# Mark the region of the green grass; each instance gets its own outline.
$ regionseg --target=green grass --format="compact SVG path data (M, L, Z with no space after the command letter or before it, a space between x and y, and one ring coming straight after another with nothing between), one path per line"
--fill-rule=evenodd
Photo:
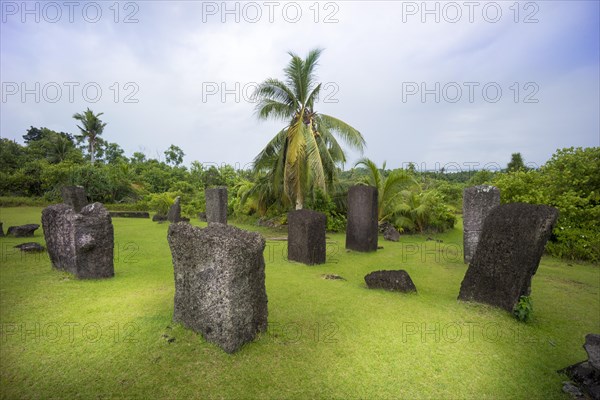
M434 237L444 243L426 241L426 236L403 236L400 243L380 242L385 248L371 255L344 251L344 234L328 234L328 264L310 267L285 261L285 242L268 240L265 251L267 292L269 300L269 330L231 356L195 333L172 322L174 288L172 263L166 237L167 227L147 220L115 218L115 278L85 282L51 269L47 255L20 255L12 246L32 239L2 238L0 277L0 390L3 398L331 398L477 398L569 398L560 391L564 378L555 371L587 358L582 346L585 334L600 331L600 268L587 264L571 264L545 256L533 280L532 297L534 311L532 320L524 325L504 311L481 305L460 303L456 300L465 269L460 252L461 228ZM363 277L372 270L407 269L419 292L409 295L366 289ZM0 215L5 227L40 221L41 207L2 208ZM269 237L285 236L282 232L244 225ZM324 273L341 274L347 281L322 280ZM44 243L41 228L32 240Z

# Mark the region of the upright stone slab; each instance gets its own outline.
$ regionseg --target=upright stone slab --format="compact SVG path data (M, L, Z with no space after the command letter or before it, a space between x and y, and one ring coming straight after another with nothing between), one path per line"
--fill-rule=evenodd
M496 206L486 218L477 248L462 283L459 296L460 300L481 302L502 308L511 312L521 297L530 294L531 279L536 272L547 241L558 216L558 212L555 208L543 205L534 205L519 203Z
M348 193L348 213L346 233L346 248L353 250L364 252L376 251L378 243L378 193L375 187L361 185L357 185L351 187Z
M172 223L176 223L180 221L181 219L181 211L180 198L181 197L177 196L174 202L169 209L167 216L167 220Z
M588 361L594 368L600 372L600 334L587 334L586 337L586 341L584 345L584 348L588 355Z
M227 224L227 208L228 204L227 193L227 187L218 187L214 188L206 189L205 193L206 207L206 219L208 223L218 223Z
M500 204L500 192L498 188L486 185L481 185L463 189L463 238L464 262L469 263L474 255L479 239L483 225L484 220L492 209Z
M288 213L288 259L310 265L326 263L326 241L325 237L326 229L326 215L322 213L310 210L297 210Z
M78 214L88 203L87 196L86 197L85 189L81 186L64 186L61 190L62 199L64 204L71 206Z
M187 224L179 223L169 226L168 239L173 259L175 280L174 320L203 335L206 340L215 343L228 353L234 352L246 343L252 341L258 332L264 332L267 327L267 298L265 284L265 266L263 254L266 240L259 234L223 224L214 223L203 229Z
M600 399L600 334L596 334L590 333L585 336L585 341L584 348L588 356L588 360L580 362L558 371L560 373L565 373L572 381L576 383L580 391L578 398L589 398L595 400ZM590 397L584 397L582 392L586 394ZM568 382L566 386L570 386ZM562 390L565 391L565 386Z
M80 213L76 213L71 206L64 204L53 205L45 208L42 212L42 222L48 253L54 268L72 273L78 278L84 279L105 278L114 276L113 254L114 250L114 232L110 215L101 203L94 203L84 207Z

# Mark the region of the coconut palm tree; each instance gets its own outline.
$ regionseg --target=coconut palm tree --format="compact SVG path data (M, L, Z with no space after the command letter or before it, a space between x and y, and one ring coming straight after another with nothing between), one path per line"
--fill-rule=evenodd
M386 177L381 171L385 171L386 167L386 162L384 162L381 170L380 170L373 161L367 158L363 158L356 163L355 166L363 165L369 173L366 182L378 189L378 218L379 222L387 221L394 222L395 217L399 210L403 191L414 187L418 185L414 178L404 170L394 170Z
M77 125L81 132L81 135L78 135L78 139L88 141L88 149L90 156L90 163L94 165L95 159L96 144L106 124L102 122L99 118L103 113L95 115L91 109L87 108L86 112L73 114L73 118L80 122L84 126Z
M316 82L315 70L322 50L314 49L303 59L290 51L291 60L284 70L285 82L270 78L259 84L254 94L257 101L256 111L260 119L278 119L287 123L254 159L254 169L256 173L266 173L273 181L271 187L276 195L286 204L295 204L296 209L302 209L307 193L313 188L319 188L326 193L328 188L335 181L338 166L346 161L345 153L338 142L337 138L341 139L352 148L362 152L366 143L360 132L343 121L328 115L316 112L315 107L322 85Z
M75 147L72 141L69 137L64 135L59 134L55 134L49 138L47 153L47 158L50 163L58 163L63 161L68 158L69 154L73 152Z

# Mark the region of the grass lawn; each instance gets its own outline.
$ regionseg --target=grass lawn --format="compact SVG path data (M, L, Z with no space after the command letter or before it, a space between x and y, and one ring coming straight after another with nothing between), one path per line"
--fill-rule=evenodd
M172 323L174 287L172 262L166 236L168 226L145 219L114 218L115 236L115 278L86 282L52 269L46 253L21 255L13 246L28 241L44 242L41 227L33 238L1 238L0 295L0 390L2 398L295 398L394 398L523 398L530 399L569 398L561 392L563 377L555 371L586 358L582 347L585 333L600 332L600 268L594 265L569 263L553 258L544 257L532 285L533 319L527 324L517 322L510 314L487 306L461 303L456 300L467 267L461 262L462 226L435 238L444 242L426 241L427 236L402 236L400 243L379 241L385 248L369 255L344 250L344 234L328 234L328 263L318 266L306 266L285 260L285 242L268 240L265 251L269 320L269 330L231 356L193 332ZM411 295L366 289L363 276L377 269L407 269L419 292ZM0 216L5 232L8 226L40 222L41 207L2 208ZM241 227L278 238L286 234L251 226ZM346 281L321 279L327 273L342 275Z

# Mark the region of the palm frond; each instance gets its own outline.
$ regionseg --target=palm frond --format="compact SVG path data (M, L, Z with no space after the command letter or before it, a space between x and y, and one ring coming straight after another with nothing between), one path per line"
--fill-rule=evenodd
M322 127L318 132L321 139L327 147L333 161L337 164L341 164L342 167L346 161L346 157L344 151L335 137L327 127Z
M366 145L364 138L360 132L343 121L325 114L319 114L318 117L319 123L338 134L338 136L344 140L344 142L356 150L362 153Z
M302 194L302 170L306 152L306 145L305 136L303 132L304 125L301 119L296 119L287 130L287 143L288 147L286 152L287 154L284 166L284 190L291 199L297 200L296 198Z
M256 112L259 119L267 119L271 117L276 119L285 121L289 119L294 113L294 109L288 105L271 99L259 99L256 108Z
M382 179L381 174L375 163L371 160L367 158L363 158L356 162L355 167L359 165L365 166L370 173L371 182L373 186L380 190L381 190L381 181Z
M312 178L311 180L314 186L323 190L326 191L326 179L321 155L319 150L319 146L313 133L311 127L303 124L306 146L306 157L309 169Z
M304 105L308 94L307 85L307 77L304 76L304 61L297 55L291 52L287 53L292 57L288 65L284 70L286 77L287 85L292 88L296 98L301 105Z
M256 174L257 173L262 170L268 170L272 169L274 163L277 159L281 153L284 146L287 135L286 129L284 128L276 134L274 138L269 142L253 160L253 168Z
M306 105L309 109L314 110L314 103L318 101L319 96L322 85L320 82L311 92L308 97L306 104Z

